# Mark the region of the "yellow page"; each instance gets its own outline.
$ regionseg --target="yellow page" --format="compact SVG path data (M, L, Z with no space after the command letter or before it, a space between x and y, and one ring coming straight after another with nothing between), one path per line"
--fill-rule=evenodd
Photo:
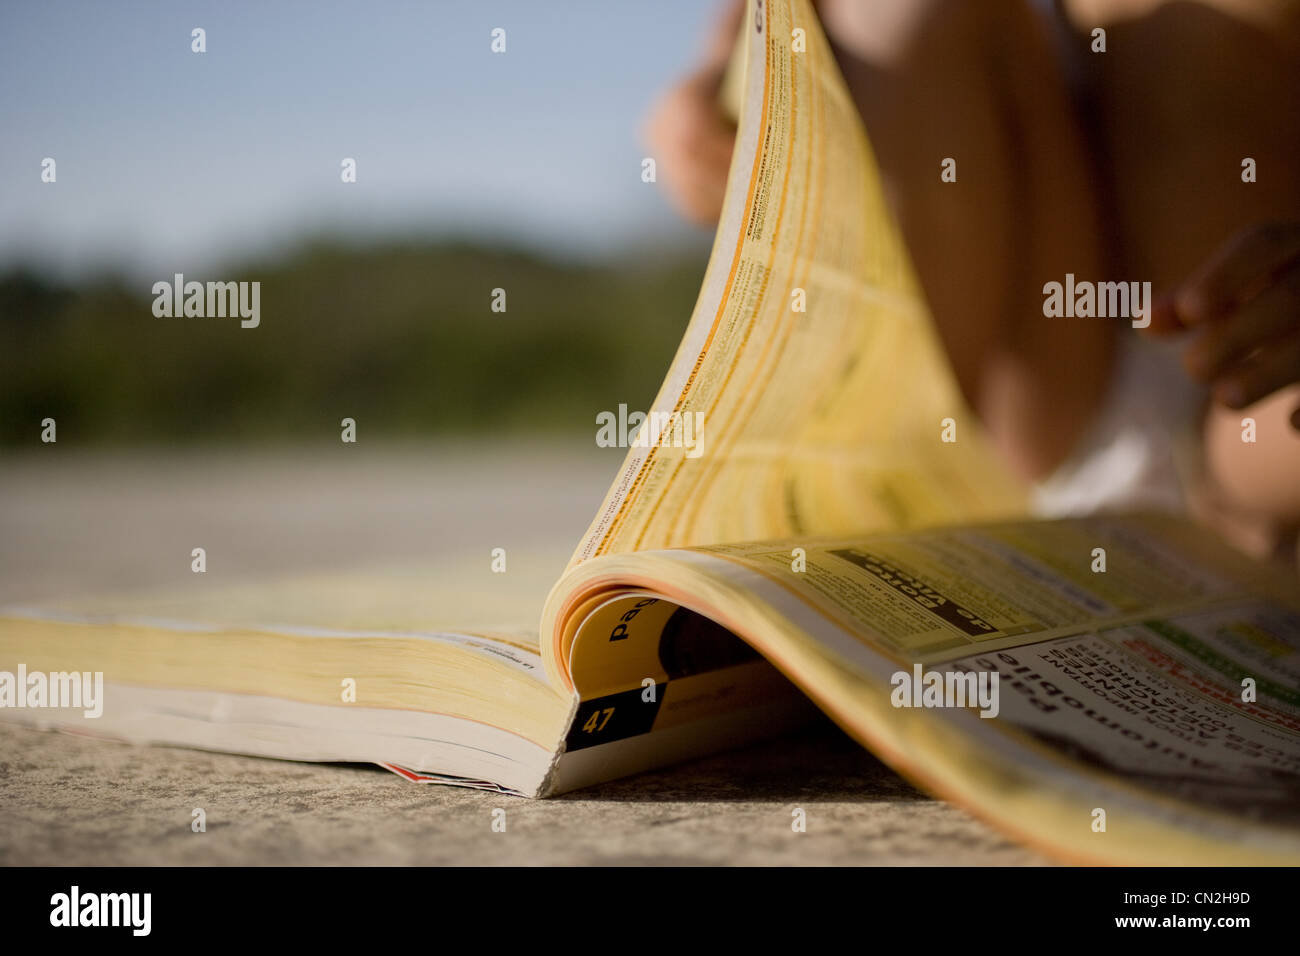
M726 200L706 276L688 329L638 439L570 565L601 554L676 546L948 523L1021 513L1022 492L994 458L961 396L934 330L898 230L890 217L870 144L808 0L778 0L750 7L746 26L744 91Z
M681 680L672 672L667 623L690 611L744 639L873 753L930 791L961 804L1017 838L1068 860L1120 863L1296 863L1300 858L1300 608L1293 583L1235 554L1192 525L1166 517L1139 516L1005 523L815 540L799 539L606 556L573 569L548 616L588 607L593 626L564 628L564 639L543 646L551 681L576 689L602 721L569 736L593 745L619 732L623 702L649 677L661 702L654 722L630 728L649 737L672 729L674 710L691 714L779 699L772 674L720 639Z

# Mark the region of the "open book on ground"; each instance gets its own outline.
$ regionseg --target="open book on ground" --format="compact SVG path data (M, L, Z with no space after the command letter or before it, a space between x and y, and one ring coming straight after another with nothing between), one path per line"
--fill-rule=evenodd
M368 630L326 619L309 628L113 616L79 617L27 609L0 611L0 715L87 734L301 760L377 762L412 780L490 787L531 797L552 795L748 741L803 721L818 706L873 752L923 787L962 805L1017 837L1068 860L1126 862L1300 862L1300 607L1294 583L1237 555L1191 524L1154 514L1036 522L1024 516L1024 496L988 449L947 368L897 230L890 220L868 140L807 0L772 0L751 6L739 48L738 136L725 207L702 290L684 339L626 461L531 634L443 633L420 621ZM103 694L86 706L79 675L103 674ZM278 593L269 587L259 600L274 609Z

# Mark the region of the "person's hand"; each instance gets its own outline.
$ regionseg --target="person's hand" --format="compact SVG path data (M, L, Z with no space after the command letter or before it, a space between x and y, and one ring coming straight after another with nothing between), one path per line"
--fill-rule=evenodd
M651 116L646 133L669 197L680 213L690 220L705 225L715 224L720 216L736 130L723 114L718 103L718 90L721 80L721 72L710 70L694 74L668 92L658 103Z
M720 216L736 132L735 126L725 115L719 102L719 92L726 66L744 11L743 3L732 1L726 9L707 45L705 60L702 66L667 92L652 110L646 128L646 136L671 201L684 216L700 224L714 225Z
M1191 277L1154 305L1149 331L1158 334L1190 329L1198 333L1184 353L1184 364L1190 376L1210 384L1215 400L1232 409L1244 408L1300 380L1300 223L1275 223L1248 229L1230 240ZM1291 425L1300 431L1300 406L1290 416Z

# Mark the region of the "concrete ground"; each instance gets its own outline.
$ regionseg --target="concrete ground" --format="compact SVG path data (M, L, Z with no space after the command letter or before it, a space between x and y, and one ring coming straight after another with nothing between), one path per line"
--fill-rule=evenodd
M545 801L408 783L376 767L302 764L167 748L142 748L0 724L0 864L633 864L1018 864L1044 862L960 810L919 793L828 723L781 739ZM177 603L237 610L243 594L283 577L287 621L327 594L350 624L379 619L400 599L404 611L444 626L527 624L597 505L622 455L585 446L500 445L343 448L286 452L88 453L55 446L0 461L0 603L69 608L125 608L164 614ZM484 577L479 566L498 545L510 555L510 574ZM190 572L190 550L206 547L209 571L201 577ZM444 587L423 587L425 568L437 568ZM204 810L207 832L191 832L193 810ZM794 810L805 810L806 833L791 830ZM447 582L456 576L457 607L446 607ZM496 808L506 810L506 832L491 829Z

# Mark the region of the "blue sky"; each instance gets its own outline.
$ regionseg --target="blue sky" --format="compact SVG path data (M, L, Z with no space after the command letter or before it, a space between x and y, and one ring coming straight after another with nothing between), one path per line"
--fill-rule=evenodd
M579 256L692 234L670 211L657 188L640 182L641 124L658 91L690 65L716 9L710 0L448 0L351 2L144 2L8 0L0 5L0 270L19 261L67 276L105 267L143 275L204 271L326 231L353 240L413 232L506 238ZM358 160L358 183L342 185L339 162L347 155ZM40 162L46 155L57 159L57 184L40 182ZM488 48L494 26L507 30L507 53L496 56ZM206 29L207 53L190 52L193 27Z

